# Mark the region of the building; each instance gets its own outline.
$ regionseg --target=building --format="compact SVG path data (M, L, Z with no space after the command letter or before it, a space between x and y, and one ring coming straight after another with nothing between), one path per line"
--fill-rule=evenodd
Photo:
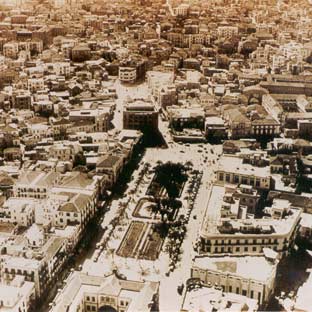
M177 130L182 130L185 128L192 128L197 129L204 130L205 117L205 113L204 110L200 107L188 107L172 106L167 108L170 127Z
M47 290L49 278L48 268L47 263L44 258L44 255L38 256L38 259L27 258L10 256L11 255L1 255L1 274L4 280L8 282L14 280L18 276L24 277L26 281L34 283L35 289L36 298L38 298Z
M276 207L270 211L272 216L258 219L247 218L236 218L230 219L221 217L221 211L226 190L224 187L214 185L206 209L206 214L203 220L198 245L200 254L205 255L226 256L224 255L245 256L247 255L254 256L264 255L264 248L270 248L281 255L287 255L289 250L294 244L300 226L301 210L296 208L282 207L276 210ZM280 217L275 217L275 209L278 213Z
M159 283L147 281L141 282L121 279L114 274L107 276L94 276L79 272L74 272L67 280L65 288L59 292L51 305L50 312L70 312L105 311L108 309L109 311L128 312L140 312L155 311L158 307L158 295Z
M140 99L136 99L131 102L129 102L124 105L123 118L123 128L126 129L139 130L144 131L148 130L153 131L158 131L158 112L152 102Z
M222 118L213 116L211 117L206 117L205 122L205 133L207 138L209 139L216 140L225 139L227 136L227 134L224 120Z
M19 50L18 43L16 42L8 42L3 45L3 54L5 57L12 58L17 58Z
M188 15L190 8L191 7L187 4L180 4L178 7L174 8L174 13L175 15L184 17Z
M42 171L24 171L20 176L13 188L14 196L19 197L25 197L38 198L38 199L47 197L50 191L54 185L58 182L60 177L59 173L51 171L47 173Z
M101 107L103 108L93 109L84 109L74 110L70 111L69 115L69 119L70 121L75 122L83 120L92 122L95 126L95 131L100 132L106 132L109 130L111 121L113 116L112 107Z
M34 223L35 219L35 208L39 203L37 200L30 198L9 197L11 198L7 199L0 209L0 220L3 222L8 222L22 226L26 227L30 226Z
M71 52L71 59L75 62L83 62L89 60L91 57L91 50L87 45L81 44L74 47Z
M216 171L217 183L223 184L227 183L232 184L241 184L250 185L256 188L261 189L265 189L269 190L271 188L271 184L270 167L268 166L254 166L248 163L244 163L243 159L239 157L230 155L226 155L221 157L219 164L219 166Z
M258 305L256 299L251 299L245 296L227 292L223 291L221 287L217 287L204 285L201 284L200 280L196 279L189 279L189 290L186 291L184 296L182 305L181 312L204 311L209 311L222 312L227 311L244 312L253 312L258 311Z
M234 26L219 26L217 29L218 37L221 38L230 38L238 34L238 27Z
M121 82L126 83L134 83L137 79L137 69L134 67L121 67L120 65L119 70L118 77Z
M235 108L224 111L223 116L228 125L228 134L231 139L238 139L243 138L250 137L251 133L251 121L242 113L237 109Z
M262 256L256 257L231 257L228 256L224 257L196 257L191 268L191 278L199 278L204 285L216 285L221 286L224 292L235 293L239 295L247 296L249 298L257 300L260 306L268 302L273 294L276 275L277 263Z
M12 98L12 107L16 109L30 109L32 104L32 100L31 93L27 90L17 90L13 93Z
M28 90L33 93L39 91L44 90L45 86L44 83L44 79L42 78L32 78L28 79Z
M20 276L16 276L10 283L0 283L0 309L5 312L25 312L29 311L35 299L35 288L33 282L26 281L24 277Z
M123 157L111 155L107 155L99 158L97 163L96 166L96 173L100 175L104 175L106 177L107 183L106 187L110 188L115 184L123 168L124 162L124 161Z
M274 137L275 136L279 136L281 132L280 127L280 123L273 118L272 117L268 117L266 118L254 120L251 123L251 134L255 136L270 136Z

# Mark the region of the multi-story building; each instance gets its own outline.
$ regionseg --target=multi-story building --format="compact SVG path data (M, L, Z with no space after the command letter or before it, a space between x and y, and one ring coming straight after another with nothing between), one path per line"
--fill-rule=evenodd
M251 123L251 134L255 136L276 136L280 135L281 130L280 129L280 123L273 118L262 118L264 119L253 120Z
M249 137L251 133L251 121L242 113L237 109L235 107L234 109L230 109L225 111L223 114L224 119L227 121L229 132L229 137L233 139L237 139Z
M258 310L259 306L256 299L252 299L245 296L228 292L223 291L221 287L217 286L205 285L197 278L190 278L187 282L187 286L188 286L183 299L183 303L180 312L206 311L223 312L230 307L231 311L242 312L253 312Z
M12 58L17 58L19 50L17 42L8 42L10 43L5 43L3 46L3 54L5 57Z
M223 204L223 200L225 193L224 187L214 186L211 193L206 211L206 214L201 227L199 242L199 253L205 255L214 255L218 256L231 255L239 256L248 255L256 256L263 255L265 248L270 248L282 255L287 255L289 250L294 244L300 225L301 213L301 209L291 208L279 209L279 218L274 216L257 219L232 219L220 217ZM272 210L272 214L275 212Z
M44 83L44 79L42 78L30 78L32 79L28 79L28 88L30 92L35 92L43 90L45 88Z
M200 107L188 107L172 106L167 108L169 120L169 125L174 129L194 128L202 130L204 130L205 119L205 115L204 110Z
M149 89L150 87L151 92L157 100L160 97L161 89L169 85L172 85L174 80L174 74L170 72L152 71L148 71L146 77L147 75L147 81Z
M24 171L20 176L13 188L14 196L19 197L28 197L41 199L42 198L46 198L54 185L58 182L60 178L60 174L56 172L51 171L47 173L43 171Z
M1 261L1 275L5 281L11 281L18 276L23 276L25 279L25 281L32 282L35 284L35 294L38 299L47 289L47 285L49 280L48 267L43 255L37 257L37 259L22 257L18 257L7 255L3 255L0 257Z
M126 83L133 83L136 81L137 77L137 69L134 67L121 67L120 65L119 69L119 73L118 76L120 81Z
M8 283L0 283L0 309L6 312L25 312L29 311L33 304L35 299L35 291L34 282L26 281L23 276L17 276L13 280Z
M31 198L24 199L26 198L18 198L10 197L0 208L0 220L4 222L8 222L20 225L26 227L30 226L34 223L35 217L35 207L40 203L36 200Z
M144 131L149 130L154 131L158 130L158 112L152 102L140 99L137 99L132 102L129 102L124 105L123 118L123 128L125 129L140 130Z
M217 30L218 36L220 38L230 38L238 34L238 27L234 26L219 26Z
M180 4L178 7L174 8L174 14L178 16L187 16L189 12L190 8L191 7L187 4Z
M110 123L112 119L113 115L112 107L101 107L103 108L93 109L86 109L74 110L70 111L69 116L69 120L74 122L76 121L85 120L93 122L95 125L95 131L102 132L106 132L108 131L110 127Z
M77 144L66 142L66 144L62 143L55 144L50 147L49 150L49 154L50 158L56 158L63 161L74 161L75 155L82 151L82 148Z
M31 93L27 90L16 90L12 95L12 107L16 109L30 109L32 104L32 100Z
M94 276L80 272L74 272L67 280L65 288L59 292L51 305L50 312L74 312L100 311L105 310L122 312L131 311L154 311L158 309L159 283L147 281L141 282L121 279L114 274L107 276Z
M224 183L235 184L241 184L250 185L258 189L265 189L269 190L271 188L271 184L270 167L268 166L257 167L252 165L248 163L244 163L243 159L239 157L230 155L226 155L221 157L220 161L219 166L216 171L217 183L226 184Z
M256 257L228 257L195 257L191 270L191 278L199 278L204 285L217 285L222 288L224 292L234 293L245 296L257 300L260 306L268 302L270 299L274 291L277 263L273 260L269 260L262 256Z
M107 181L107 187L111 188L116 182L123 168L124 162L124 158L116 155L107 155L99 158L96 166L96 170L97 174L105 176Z

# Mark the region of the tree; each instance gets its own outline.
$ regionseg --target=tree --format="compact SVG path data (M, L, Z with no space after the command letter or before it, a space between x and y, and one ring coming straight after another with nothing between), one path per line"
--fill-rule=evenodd
M86 164L86 157L82 154L84 153L80 152L76 154L74 158L73 166L75 167L80 166L85 166Z
M156 182L166 189L169 198L174 199L178 197L179 197L180 189L182 184L187 180L186 169L181 163L177 163L167 162L168 163L158 165L155 170L156 174Z

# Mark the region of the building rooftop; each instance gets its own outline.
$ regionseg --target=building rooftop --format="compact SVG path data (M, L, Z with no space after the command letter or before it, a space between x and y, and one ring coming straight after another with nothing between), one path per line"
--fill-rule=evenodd
M65 288L58 294L53 303L53 306L50 311L53 312L74 312L77 308L82 300L84 294L88 294L92 293L118 297L130 299L130 303L128 307L127 311L142 312L149 310L149 305L155 295L158 291L159 283L147 281L143 282L118 279L114 273L108 276L94 276L79 272L74 272L68 279Z
M199 311L212 312L238 312L242 311L249 312L258 310L258 305L257 300L248 298L244 296L231 293L226 293L213 287L202 287L202 288L191 290L193 291L187 291L184 298L183 305L181 311L184 312L195 312Z
M234 275L240 277L248 279L253 279L262 282L266 282L272 275L277 267L273 263L268 261L265 257L253 257L249 256L243 257L228 257L196 257L193 263L193 267L197 267L201 269L208 270L217 271L221 273Z
M226 173L236 173L253 176L263 178L268 178L270 175L270 168L269 166L261 167L257 167L247 163L243 163L243 159L239 157L226 155L225 157L224 155L220 158L220 162L218 167L218 171L222 171Z
M226 188L218 185L214 185L210 194L210 197L208 201L204 219L203 220L201 228L201 236L221 237L219 238L229 235L235 239L238 235L254 235L252 236L267 235L283 235L288 233L292 230L296 223L300 219L301 213L301 209L291 208L289 213L281 219L266 218L256 219L231 219L225 218L221 219L221 209L224 196L226 193Z

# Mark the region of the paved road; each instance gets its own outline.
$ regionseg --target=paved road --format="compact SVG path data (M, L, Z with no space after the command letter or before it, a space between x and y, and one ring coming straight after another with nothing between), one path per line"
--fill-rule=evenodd
M134 187L134 182L144 163L150 163L153 167L159 161L165 162L169 161L185 163L191 160L194 169L203 170L202 184L199 190L189 222L187 226L187 234L182 245L182 250L181 259L177 267L168 277L167 275L169 263L168 255L162 252L158 260L153 262L149 261L134 259L127 259L116 256L115 252L104 252L100 256L98 262L101 266L110 267L115 264L123 274L127 275L129 279L142 279L160 281L160 311L176 311L180 310L183 297L177 293L177 286L184 282L190 277L190 270L195 252L193 246L197 239L202 220L207 206L211 184L214 179L214 174L217 164L217 158L221 151L221 146L212 146L209 144L179 144L173 141L169 132L168 123L159 118L159 129L168 145L168 149L156 148L148 148L142 160L139 168L133 174L134 180L128 184L128 190ZM146 82L138 86L126 86L121 84L117 79L115 85L118 97L116 111L113 122L116 128L122 129L122 114L123 104L128 96L134 98L139 97L143 98L150 95ZM130 222L129 218L138 198L138 194L143 194L145 190L141 189L141 193L135 194L133 202L129 205L127 215L121 222L121 232L116 230L108 245L111 250L116 250ZM126 198L114 200L111 204L112 207L104 222L107 226L117 213L118 215L118 206L120 201L124 201Z

